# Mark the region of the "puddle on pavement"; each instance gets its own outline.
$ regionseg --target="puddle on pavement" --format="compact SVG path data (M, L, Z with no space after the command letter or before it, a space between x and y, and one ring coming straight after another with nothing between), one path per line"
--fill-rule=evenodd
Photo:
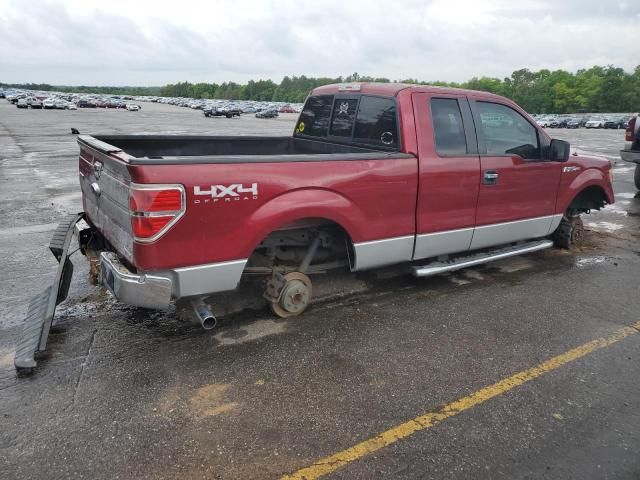
M635 170L635 167L617 167L613 169L613 172L616 174L623 174L627 173L632 172Z
M611 213L626 216L628 215L628 211L623 208L622 209L619 205L624 204L621 202L616 202L615 204L609 205L606 208L607 213Z
M576 266L578 267L582 267L600 264L605 262L607 258L600 256L595 256L593 257L588 257L578 258L576 261Z
M638 198L638 193L624 192L620 192L622 193L616 193L615 195L616 199L620 198L629 199L634 199Z
M466 285L473 283L469 280L463 279L455 275L449 275L447 278L453 283L459 286Z
M224 346L241 344L256 340L267 336L280 334L286 332L286 323L282 321L270 320L258 320L250 324L246 325L239 329L223 331L213 336L218 342L220 346Z
M485 276L481 274L481 273L475 270L465 270L461 273L466 277L473 280L478 280L480 281L485 279Z
M597 222L588 222L584 225L597 230L601 230L609 232L614 232L621 229L625 228L624 225L611 222L601 221Z
M505 261L500 262L496 262L495 267L501 272L506 273L510 273L523 270L533 268L533 263L528 258L524 257L515 257Z

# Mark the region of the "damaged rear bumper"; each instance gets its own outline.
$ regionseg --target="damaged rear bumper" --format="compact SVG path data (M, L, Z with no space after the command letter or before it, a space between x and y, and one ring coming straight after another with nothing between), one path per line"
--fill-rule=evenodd
M103 285L121 302L138 307L153 308L163 310L169 307L171 300L172 283L171 278L154 275L133 273L121 263L116 254L111 252L101 252L100 257L100 268Z
M100 258L102 282L118 300L124 303L145 308L166 309L172 299L178 299L184 297L191 297L236 289L247 261L246 259L185 267L159 271L135 273L129 270L119 259L116 253L109 252L102 252Z
M101 273L102 282L118 300L124 303L135 306L154 309L167 309L172 297L172 279L164 276L132 273L120 261L115 253L109 252L102 252L100 257Z

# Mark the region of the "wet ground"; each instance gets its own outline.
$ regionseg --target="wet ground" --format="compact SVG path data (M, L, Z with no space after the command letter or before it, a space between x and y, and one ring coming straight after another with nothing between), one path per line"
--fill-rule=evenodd
M420 281L390 270L318 279L320 298L302 318L277 320L254 299L244 298L253 310L237 311L241 296L230 299L220 328L207 333L189 324L180 308L163 314L117 305L100 288L88 285L86 263L78 256L70 298L59 307L47 354L32 377L18 379L13 372L13 347L29 298L49 284L56 264L46 248L53 229L64 214L82 209L76 175L77 151L71 126L85 133L128 133L289 134L296 115L282 115L278 120L204 118L199 111L145 103L141 112L105 110L25 111L0 102L0 478L221 478L279 478L423 414L592 340L605 337L640 320L640 199L636 198L631 167L618 161L614 170L617 204L585 218L586 246L572 253L556 249ZM354 457L327 478L630 478L640 479L640 334L629 336L437 424L362 457ZM622 131L552 130L552 135L569 140L575 147L617 160Z

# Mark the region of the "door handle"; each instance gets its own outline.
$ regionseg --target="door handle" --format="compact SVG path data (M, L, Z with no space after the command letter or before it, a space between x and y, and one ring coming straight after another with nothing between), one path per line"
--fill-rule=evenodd
M498 172L494 170L486 170L488 171L484 171L483 178L483 184L488 185L492 185L497 184L499 176Z

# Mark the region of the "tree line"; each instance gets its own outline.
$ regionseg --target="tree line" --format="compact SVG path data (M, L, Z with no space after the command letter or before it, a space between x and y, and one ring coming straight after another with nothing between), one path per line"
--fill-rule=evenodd
M630 74L615 66L594 66L588 69L581 69L574 73L563 70L539 70L519 69L506 78L475 77L463 83L438 81L426 82L411 78L395 80L404 83L443 86L479 90L498 94L512 99L526 110L533 113L613 112L635 112L640 110L640 64ZM221 84L184 82L166 85L160 89L160 96L223 99L280 101L301 103L313 88L326 84L358 81L365 82L390 82L390 79L362 76L355 73L346 77L328 78L324 77L318 78L303 76L285 76L279 85L270 80L250 81L246 84L227 82Z
M490 77L475 77L463 83L436 81L428 82L410 79L393 80L405 83L455 87L485 91L511 98L530 113L619 112L636 112L640 110L640 64L630 73L621 68L609 65L581 69L574 73L563 70L553 70L543 69L536 71L521 69L502 79ZM302 103L310 91L316 87L327 84L359 81L364 82L391 82L389 78L377 78L354 73L346 77L331 78L327 77L285 76L279 84L269 80L250 80L245 85L233 82L215 83L191 83L187 81L158 87L81 87L53 86L42 84L10 85L17 88L28 88L38 90L52 90L73 92L130 95L142 95L212 99L256 100Z

